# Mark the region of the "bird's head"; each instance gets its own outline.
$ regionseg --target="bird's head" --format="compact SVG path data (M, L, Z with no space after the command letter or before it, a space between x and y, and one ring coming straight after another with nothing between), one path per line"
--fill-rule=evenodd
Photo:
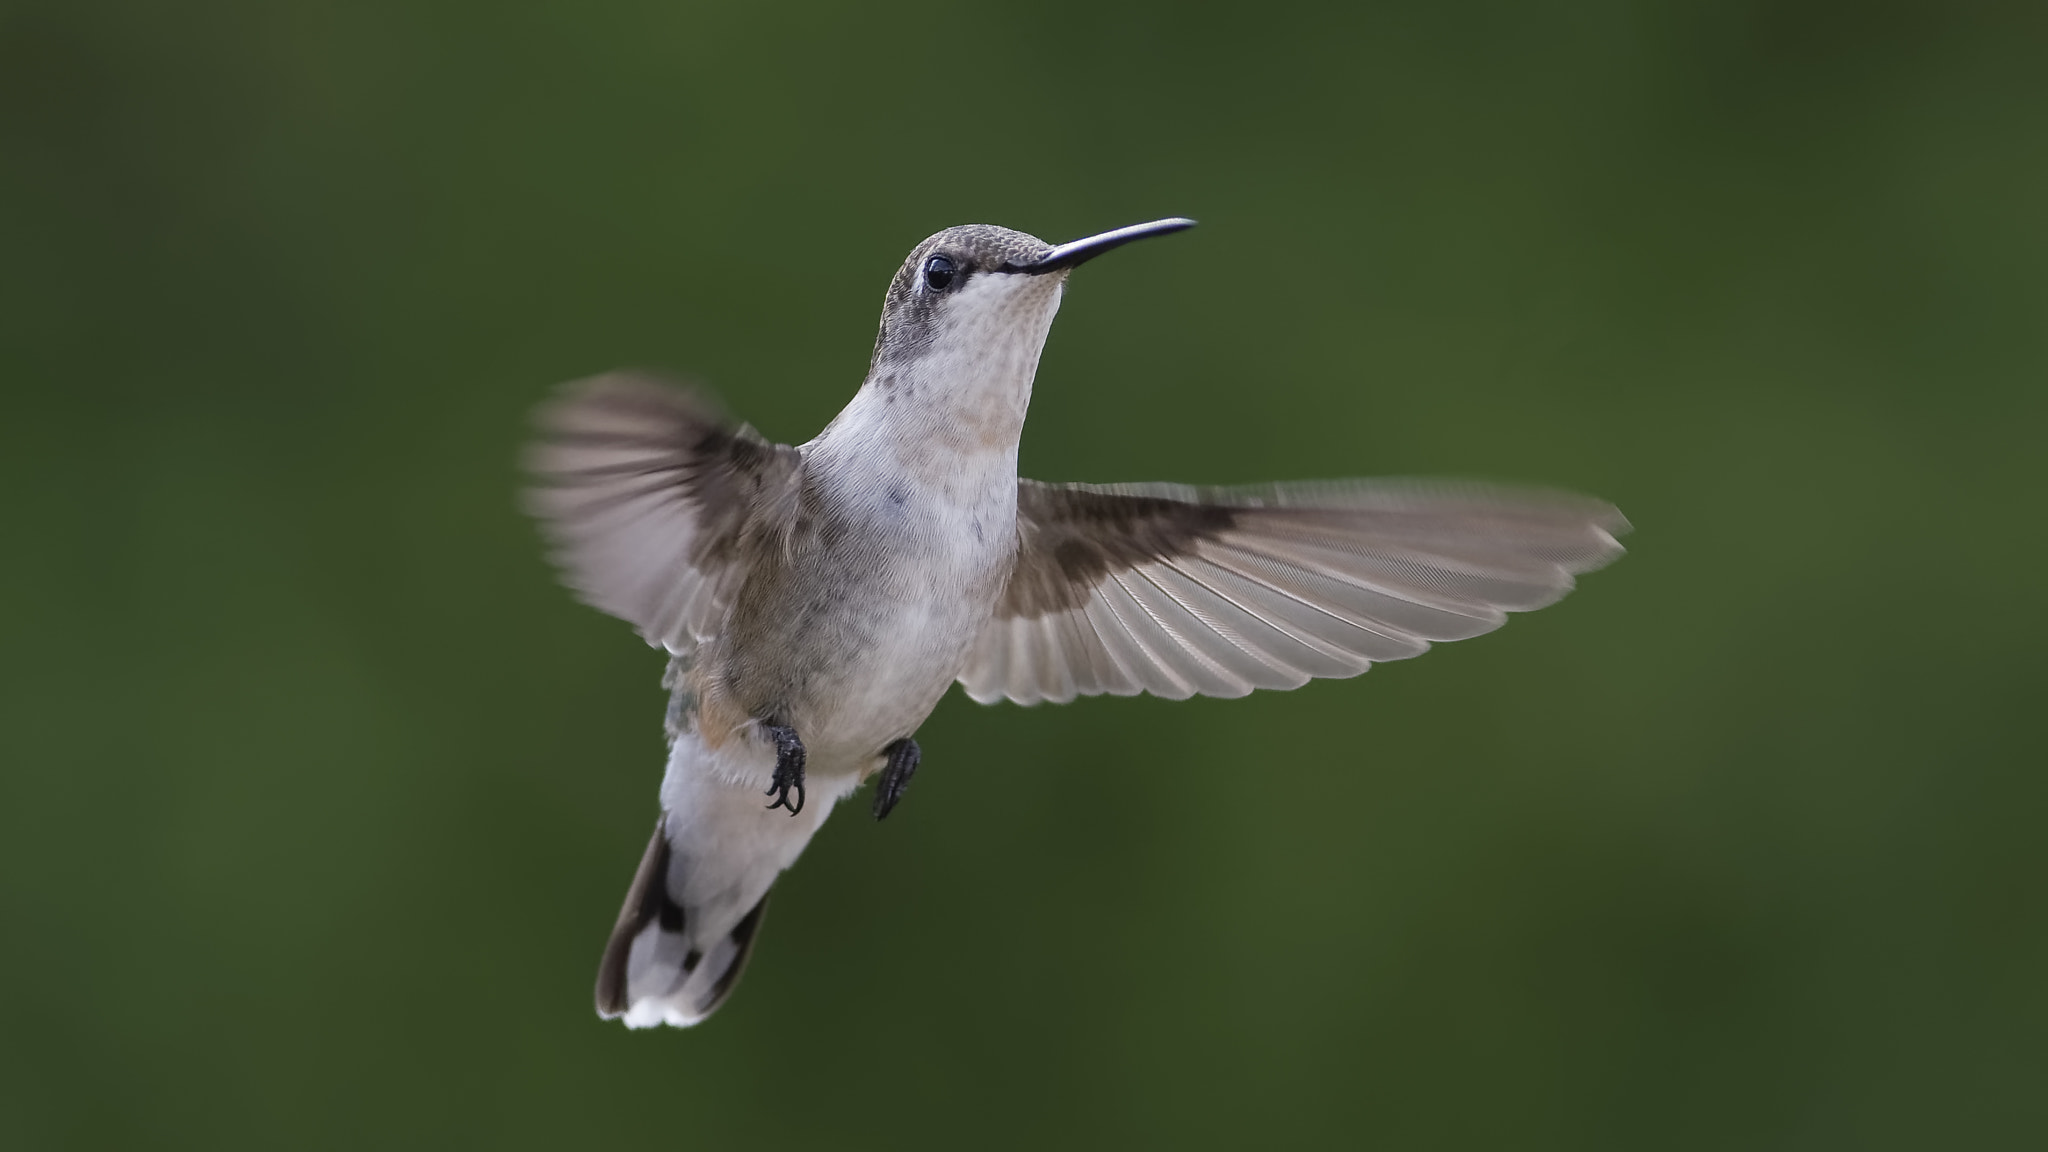
M1085 260L1134 240L1193 227L1194 220L1174 218L1131 226L1057 246L1020 232L987 224L952 227L929 237L912 251L894 277L886 299L869 379L943 388L974 389L980 384L1022 383L1027 389L1069 272Z

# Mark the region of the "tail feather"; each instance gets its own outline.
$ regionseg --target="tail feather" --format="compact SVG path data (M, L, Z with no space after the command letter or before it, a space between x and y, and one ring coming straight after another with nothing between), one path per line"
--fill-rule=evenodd
M632 942L649 923L669 919L675 931L682 930L683 910L669 897L665 880L671 851L660 820L638 867L606 947L600 967L596 989L596 1009L604 1019L616 1018L628 1011L628 961Z
M764 787L772 777L776 750L764 741L735 739L718 749L705 744L686 715L673 734L661 795L662 812L607 944L596 982L596 1008L604 1018L621 1018L630 1027L695 1025L716 1010L735 987L751 951L770 892L781 873L793 864L836 802L858 785L858 773L810 772L811 799L799 814L766 806Z
M731 993L743 971L768 902L765 892L738 922L707 945L693 929L685 907L673 896L672 853L664 816L658 823L631 885L601 961L596 990L596 1009L606 1019L622 1017L630 1028L648 1027L664 1023L683 1027L696 1024L714 1012Z

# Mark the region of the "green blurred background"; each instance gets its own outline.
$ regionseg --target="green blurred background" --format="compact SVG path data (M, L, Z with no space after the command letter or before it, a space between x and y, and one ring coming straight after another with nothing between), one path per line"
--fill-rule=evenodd
M1290 4L89 3L0 3L0 507L8 541L0 575L0 1146L43 1147L943 1147L2000 1148L2048 1141L2048 787L2042 771L2043 436L2048 420L2048 11L2037 5L1750 2ZM1077 275L1044 362L1023 461L1044 479L1232 481L1384 473L1498 477L1601 493L1635 519L1630 556L1555 609L1365 678L1233 701L1096 700L1030 710L948 699L920 734L927 767L888 825L850 806L786 880L735 1001L702 1029L632 1034L591 1014L594 963L650 826L661 762L661 658L558 588L513 500L529 409L555 382L630 363L691 372L775 439L808 439L859 383L887 276L918 239L954 222L995 221L1057 240L1172 213L1204 226L1106 258Z

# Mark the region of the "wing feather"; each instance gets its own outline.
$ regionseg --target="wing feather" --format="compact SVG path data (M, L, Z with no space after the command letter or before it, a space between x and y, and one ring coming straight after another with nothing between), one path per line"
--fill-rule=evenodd
M974 648L961 680L975 700L1062 701L1083 693L1240 696L1256 688L1291 688L1313 677L1356 676L1374 662L1418 656L1434 641L1465 639L1500 627L1509 612L1544 608L1570 591L1574 577L1618 557L1626 520L1605 502L1562 493L1400 481L1360 481L1234 489L1159 485L1050 485L1022 480L1019 491L1019 556L1003 601Z
M1288 658L1274 651L1275 639L1287 644L1285 634L1275 634L1269 625L1221 597L1171 562L1141 566L1139 572L1171 597L1220 642L1211 645L1212 653L1251 687L1282 689L1297 687L1310 678Z
M790 489L801 463L797 449L768 443L746 427L731 428L705 396L637 373L616 373L567 384L538 414L539 436L527 454L527 467L537 483L525 494L528 510L539 519L567 583L592 605L634 624L648 641L684 653L715 629L731 593L745 545L772 526L780 497Z
M1213 630L1205 627L1145 578L1142 567L1110 577L1141 615L1142 635L1154 659L1175 669L1178 679L1196 694L1225 697L1245 696L1251 689L1251 684L1229 671L1209 646L1221 639Z

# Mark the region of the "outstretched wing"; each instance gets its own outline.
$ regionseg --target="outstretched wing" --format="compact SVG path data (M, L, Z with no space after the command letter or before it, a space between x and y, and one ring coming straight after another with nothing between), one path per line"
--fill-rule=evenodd
M1240 697L1255 688L1293 688L1313 677L1352 677L1374 662L1417 656L1433 641L1468 638L1501 626L1507 612L1540 609L1569 592L1575 576L1616 559L1627 522L1610 504L1569 494L1406 481L1358 481L1230 489L1166 485L1051 485L1024 480L1019 489L1019 555L1003 601L977 641L960 682L976 701L1064 702L1082 694Z
M747 427L731 428L707 398L639 374L615 373L569 384L537 414L540 434L526 461L538 484L527 492L527 507L540 521L565 579L588 603L634 624L649 642L685 653L714 628L730 595L743 544L763 530L797 475L800 459L797 449L767 442Z

